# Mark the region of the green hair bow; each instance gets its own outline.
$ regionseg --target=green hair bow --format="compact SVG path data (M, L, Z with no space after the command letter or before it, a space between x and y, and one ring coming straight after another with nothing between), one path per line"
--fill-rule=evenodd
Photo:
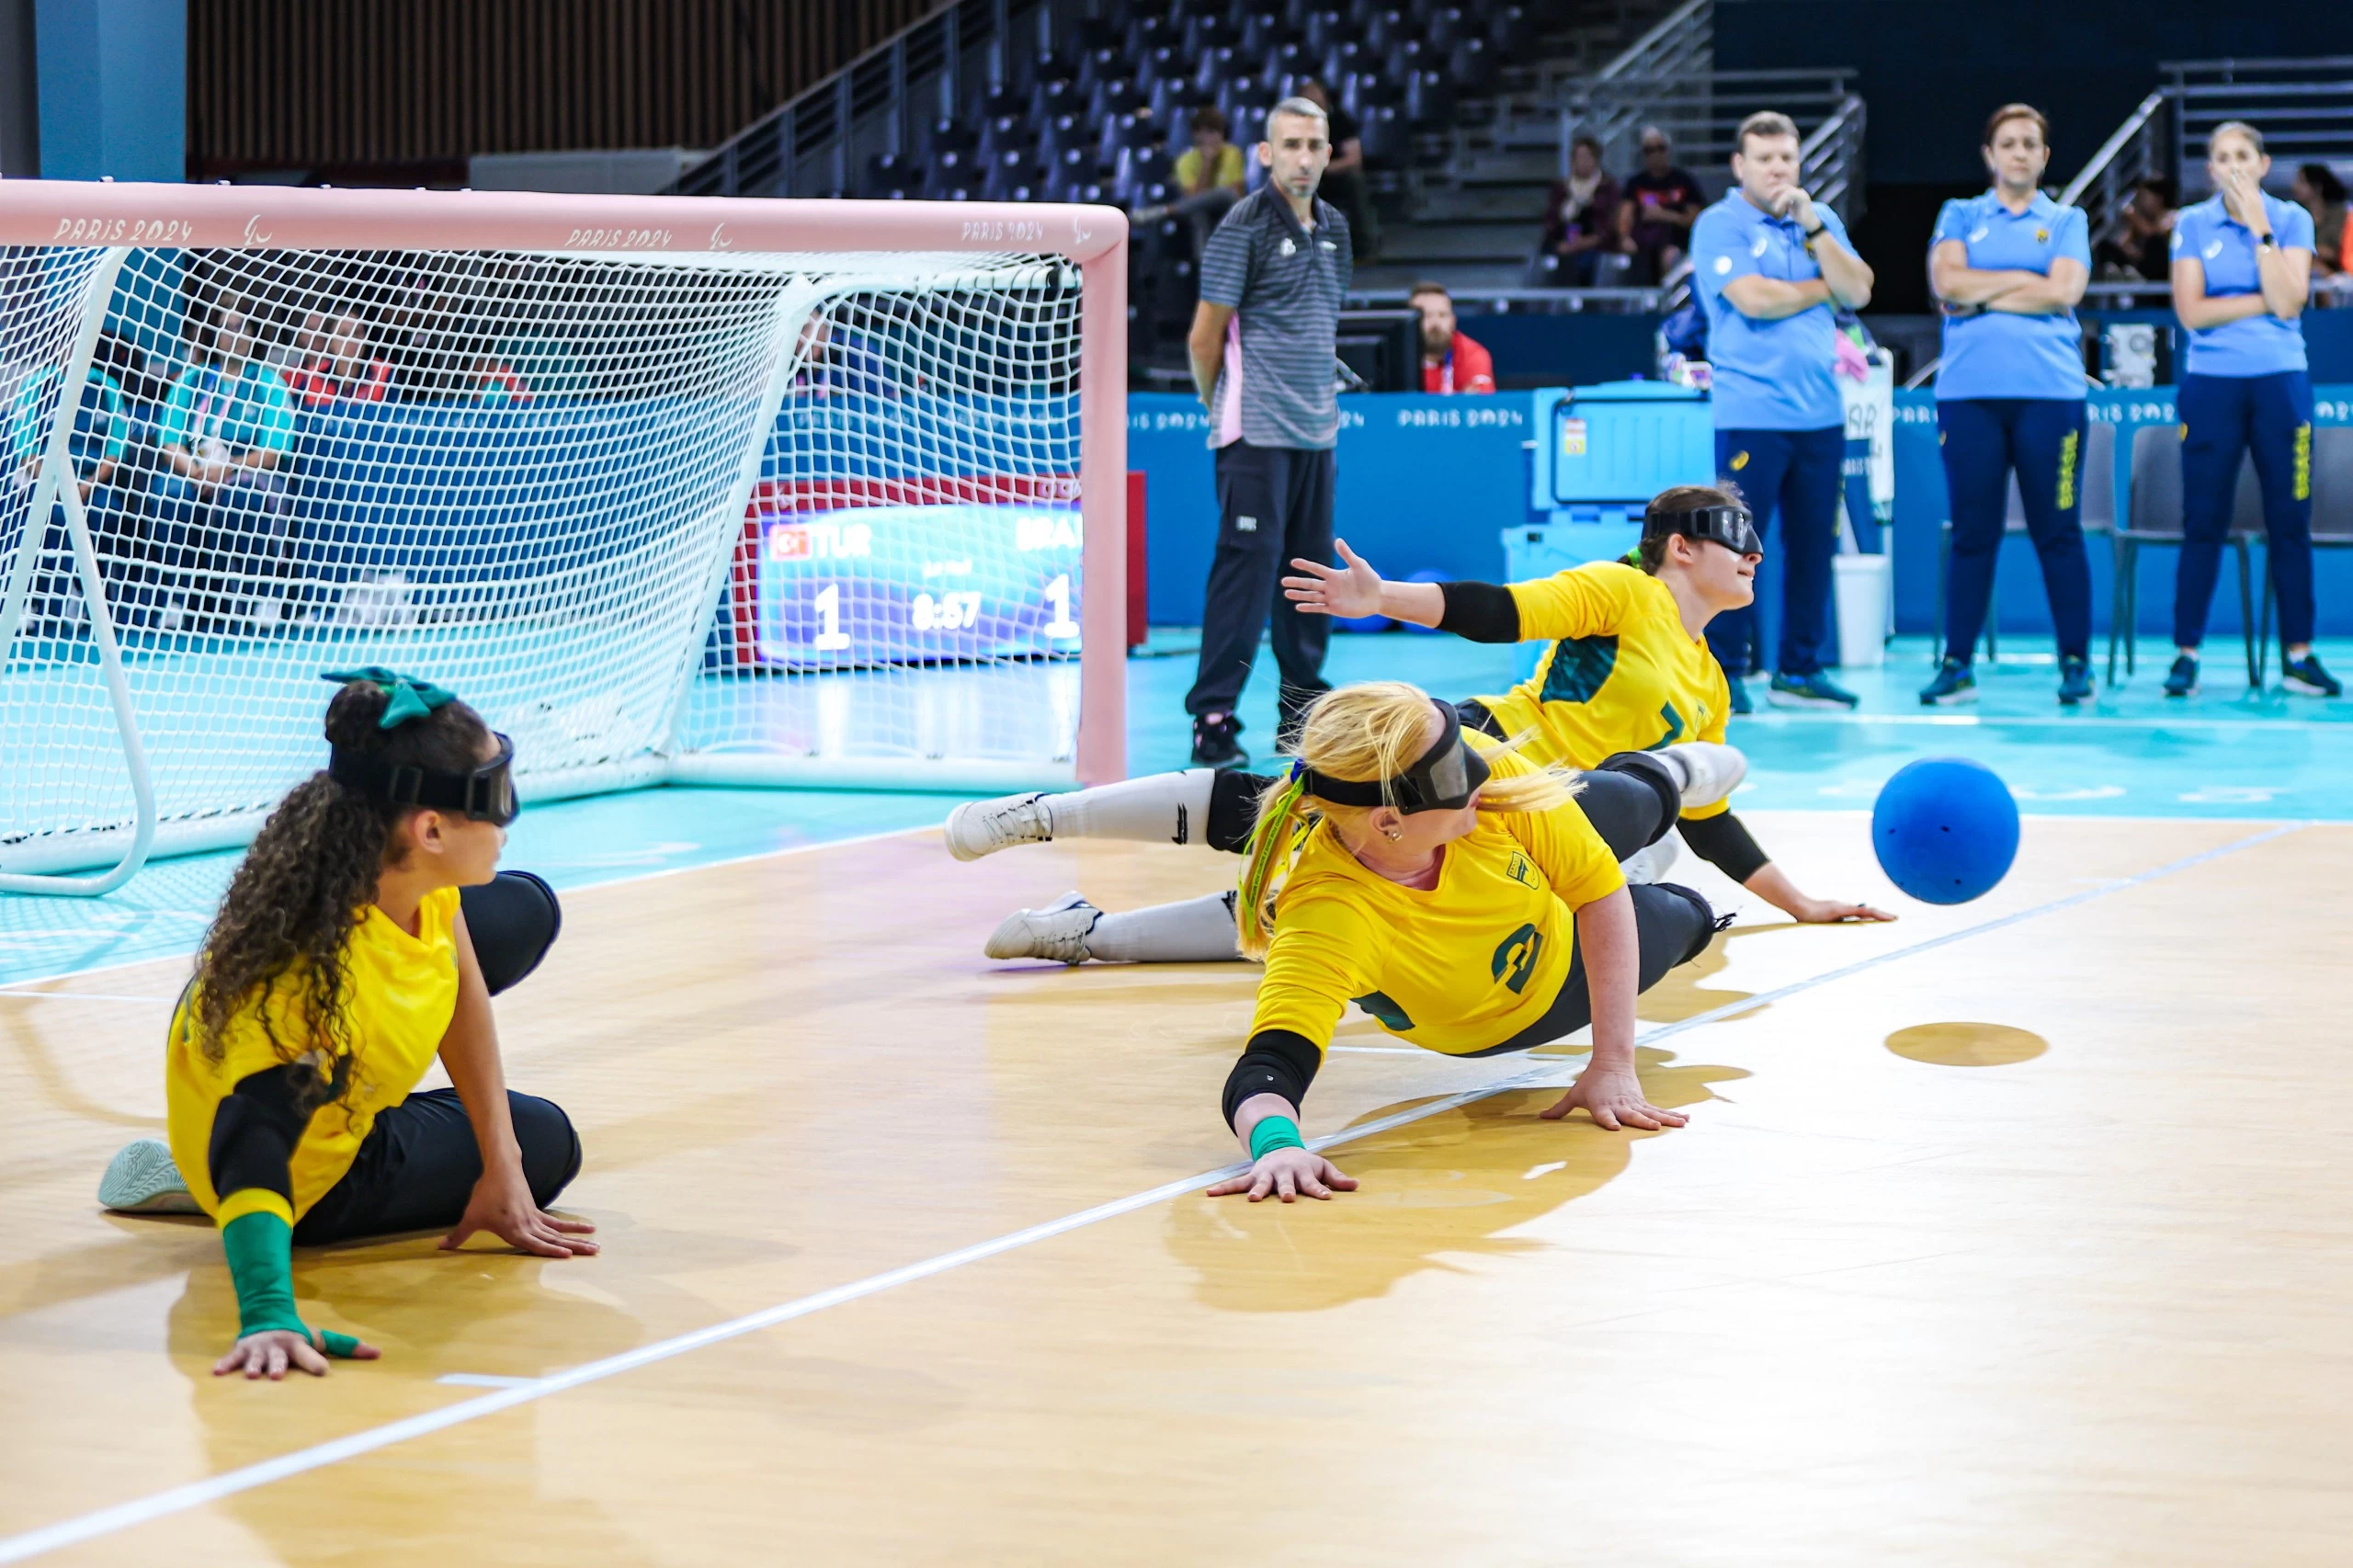
M380 722L380 729L392 730L409 721L426 717L434 710L456 700L456 694L422 678L402 675L378 665L348 670L324 672L320 678L340 684L365 681L376 686L391 699Z

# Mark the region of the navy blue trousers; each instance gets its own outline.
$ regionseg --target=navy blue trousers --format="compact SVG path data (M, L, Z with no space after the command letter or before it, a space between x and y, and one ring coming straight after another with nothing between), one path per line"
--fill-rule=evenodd
M1846 448L1844 426L1807 430L1718 430L1714 437L1720 479L1737 487L1763 535L1778 517L1782 533L1782 602L1776 670L1787 676L1809 676L1823 669L1830 635L1831 560L1836 551ZM1718 614L1707 628L1708 642L1728 676L1748 675L1756 611L1752 606Z
M2311 482L2313 395L2308 373L2292 371L2251 377L2185 376L2176 394L2183 432L2181 457L2184 540L2177 566L2175 631L2177 646L2195 648L2202 642L2224 540L2229 530L2243 458L2252 454L2263 502L2271 581L2277 592L2281 642L2292 647L2311 641L2315 613L2311 532Z
M2040 564L2060 656L2088 657L2091 626L2091 592L2087 556L2079 519L2082 464L2087 421L2082 399L1958 399L1938 403L1939 443L1949 487L1952 536L1946 595L1946 656L1970 664L1993 598L1998 551L2004 538L2009 474L2017 471L2021 504Z

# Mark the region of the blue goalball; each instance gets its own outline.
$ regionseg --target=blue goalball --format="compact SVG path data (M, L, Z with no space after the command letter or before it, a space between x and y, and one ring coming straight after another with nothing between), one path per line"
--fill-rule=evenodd
M1880 790L1871 814L1872 841L1879 862L1892 881L1907 895L1931 904L1955 904L1973 901L1997 885L2014 863L2019 839L2019 816L2007 787L1990 768L1964 757L1916 759L1897 771Z

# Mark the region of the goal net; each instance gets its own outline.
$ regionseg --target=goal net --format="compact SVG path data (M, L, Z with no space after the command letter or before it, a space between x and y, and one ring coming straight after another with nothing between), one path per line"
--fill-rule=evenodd
M1124 230L1115 213L1083 208L528 197L6 183L0 211L0 891L105 892L149 855L241 844L288 787L324 764L322 671L378 664L455 688L512 739L527 799L668 783L973 790L1110 778L1122 775Z

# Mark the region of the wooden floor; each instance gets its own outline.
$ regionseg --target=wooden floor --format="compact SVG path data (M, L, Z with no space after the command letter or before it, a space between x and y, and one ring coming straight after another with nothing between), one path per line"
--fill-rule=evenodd
M2115 892L2116 881L2250 838L2261 824L2030 820L2018 871L1987 900L1879 928L1794 929L1758 912L1644 1001L1645 1019L1670 1023L2078 894L2102 896L1832 979L1645 1050L1651 1097L1694 1111L1688 1129L1643 1138L1532 1119L1555 1091L1528 1087L1455 1106L1335 1151L1362 1191L1296 1209L1180 1195L748 1333L62 1547L41 1562L157 1564L2343 1564L2353 1549L2353 1088L2345 995L2353 826L2309 826ZM305 1256L296 1276L316 1322L366 1335L386 1358L282 1387L213 1381L234 1303L209 1228L100 1214L91 1192L111 1149L162 1126L157 1034L184 965L145 965L60 983L0 1003L0 1562L25 1534L486 1395L442 1377L540 1379L1207 1172L1233 1157L1214 1107L1250 1008L1250 969L997 967L978 948L1000 912L1079 885L1112 905L1215 888L1233 862L1174 849L1054 846L961 867L922 835L706 869L573 895L563 945L500 1011L511 1080L573 1110L588 1162L565 1206L597 1221L607 1251L590 1262L436 1253L431 1237ZM1310 1133L1382 1117L1529 1071L1527 1059L1457 1063L1406 1051L1356 1021L1314 1091ZM1753 819L1809 888L1883 897L1858 816Z

